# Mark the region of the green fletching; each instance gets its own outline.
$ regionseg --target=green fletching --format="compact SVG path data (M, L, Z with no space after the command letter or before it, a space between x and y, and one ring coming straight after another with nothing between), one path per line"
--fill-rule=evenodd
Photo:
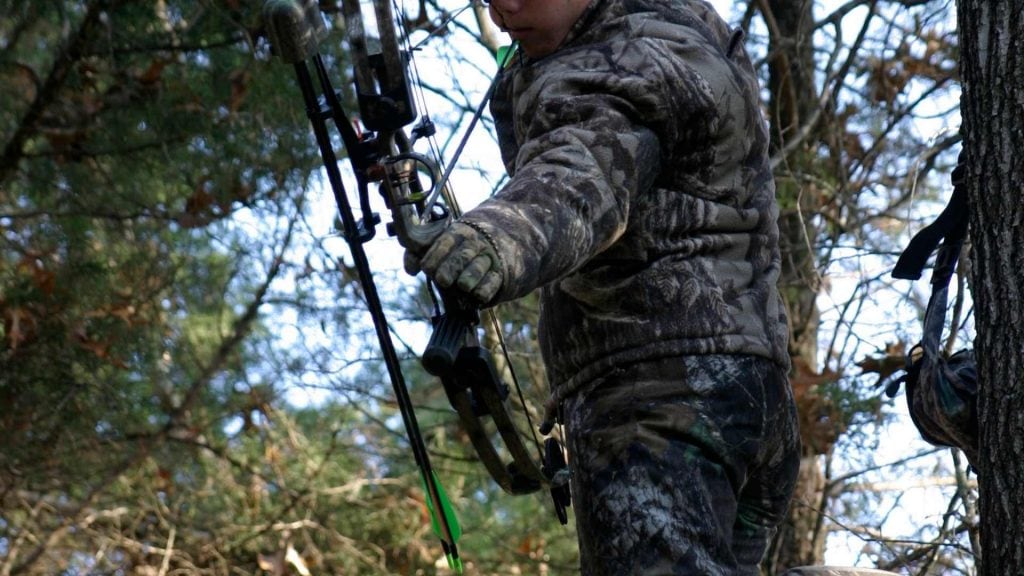
M496 59L499 64L499 67L503 67L507 62L508 55L511 49L511 46L500 46L497 52Z
M463 574L463 566L462 559L458 557L453 558L451 554L447 556L449 567L458 574Z
M431 469L431 478L436 489L441 508L441 512L446 520L451 537L451 542L447 542L439 516L430 495L426 477L422 476L424 490L426 494L425 498L430 516L433 531L442 541L449 567L457 573L461 575L463 566L455 545L463 534L452 504L447 495L435 472Z
M518 48L518 43L512 43L514 44L499 47L496 54L496 59L500 69L506 68L512 61L512 56Z

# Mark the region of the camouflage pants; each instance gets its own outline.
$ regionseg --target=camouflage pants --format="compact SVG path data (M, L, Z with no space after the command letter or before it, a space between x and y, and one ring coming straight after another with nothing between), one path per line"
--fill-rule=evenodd
M581 569L583 576L664 575L758 575L758 566L776 526L783 520L796 478L799 459L798 432L792 395L784 369L767 360L753 357L720 355L674 358L628 366L611 372L564 402L562 416L566 428L572 476L571 486L581 550Z

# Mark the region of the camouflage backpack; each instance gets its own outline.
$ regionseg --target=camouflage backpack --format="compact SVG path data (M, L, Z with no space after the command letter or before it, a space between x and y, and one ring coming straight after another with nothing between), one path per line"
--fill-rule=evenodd
M965 167L961 160L952 175L954 190L951 199L936 221L916 234L900 257L893 271L894 278L915 280L919 278L930 254L938 248L931 280L932 292L926 309L922 339L907 355L905 374L887 387L886 392L889 397L895 396L901 383L905 383L909 411L915 425L925 440L935 445L960 448L973 465L979 463L978 400L978 381L974 351L966 348L948 356L941 345L948 295L948 287L967 233L969 207L963 186Z

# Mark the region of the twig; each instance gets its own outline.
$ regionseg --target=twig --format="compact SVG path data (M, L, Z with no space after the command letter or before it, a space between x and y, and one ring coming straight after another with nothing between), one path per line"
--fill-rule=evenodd
M165 547L163 559L159 570L157 576L166 576L170 564L170 560L173 552L176 533L176 527L171 526L166 547Z

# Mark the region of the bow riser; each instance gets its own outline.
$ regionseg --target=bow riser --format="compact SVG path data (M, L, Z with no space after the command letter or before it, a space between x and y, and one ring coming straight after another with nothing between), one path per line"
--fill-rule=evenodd
M433 217L424 221L421 217L424 200L436 181L436 163L427 157L413 152L402 152L390 156L383 161L386 174L380 190L393 217L389 232L398 238L400 245L415 253L424 253L434 241L451 223L450 211L434 211ZM430 187L424 188L420 180L421 168L425 170L430 177Z

